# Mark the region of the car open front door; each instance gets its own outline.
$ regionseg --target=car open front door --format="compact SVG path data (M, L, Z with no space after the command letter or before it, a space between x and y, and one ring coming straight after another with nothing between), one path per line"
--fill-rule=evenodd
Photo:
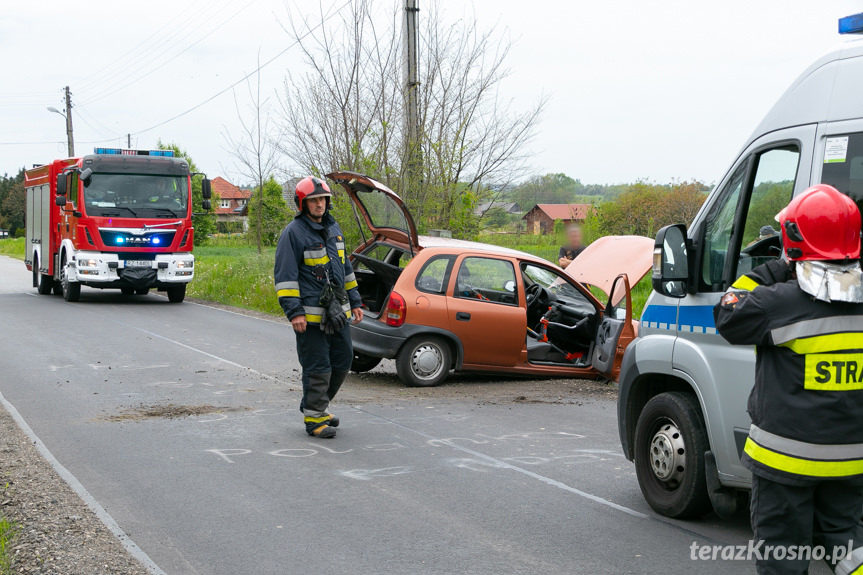
M621 361L626 347L635 337L635 330L632 320L632 313L631 292L628 277L625 273L616 277L611 288L608 303L597 331L591 363L592 367L598 372L612 380L616 380L619 374Z

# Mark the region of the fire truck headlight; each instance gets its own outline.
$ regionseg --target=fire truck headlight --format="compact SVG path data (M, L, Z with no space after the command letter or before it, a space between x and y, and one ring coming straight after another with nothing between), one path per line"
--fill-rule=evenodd
M176 262L176 266L178 269L191 268L194 266L194 262L190 260L179 260Z
M78 259L77 263L77 267L97 267L98 263L97 260L90 258L92 259Z

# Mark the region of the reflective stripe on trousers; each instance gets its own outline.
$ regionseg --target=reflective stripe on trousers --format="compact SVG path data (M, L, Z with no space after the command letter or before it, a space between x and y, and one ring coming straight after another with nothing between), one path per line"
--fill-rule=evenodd
M761 429L753 424L751 428L743 451L754 460L768 467L791 474L814 477L844 477L863 474L863 444L812 444L782 437Z

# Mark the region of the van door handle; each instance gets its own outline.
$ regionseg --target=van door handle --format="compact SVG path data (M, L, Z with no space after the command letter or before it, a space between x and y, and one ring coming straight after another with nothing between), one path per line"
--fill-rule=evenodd
M457 312L456 315L456 320L461 321L469 321L471 317L471 314L466 312Z

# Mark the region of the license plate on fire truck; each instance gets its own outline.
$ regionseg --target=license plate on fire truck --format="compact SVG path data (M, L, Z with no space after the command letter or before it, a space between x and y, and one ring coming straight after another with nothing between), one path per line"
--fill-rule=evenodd
M125 268L151 268L153 263L152 261L146 260L125 260Z

